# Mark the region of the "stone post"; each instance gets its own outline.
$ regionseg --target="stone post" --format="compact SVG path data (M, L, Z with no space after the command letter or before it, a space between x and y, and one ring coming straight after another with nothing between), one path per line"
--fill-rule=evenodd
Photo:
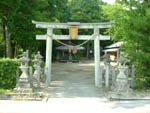
M105 87L108 88L109 88L109 82L110 68L110 56L106 53L105 52L104 57L105 71Z
M47 67L44 67L44 71L45 83L45 87L47 87L47 80L46 82L47 78L47 69L48 71Z
M33 75L32 70L32 66L29 67L29 73L30 83L31 89L33 86L33 80L32 73Z
M37 87L40 88L40 66L37 66Z
M113 87L116 81L116 74L115 67L113 66L111 67L112 71L112 87Z
M106 88L109 88L109 77L110 71L110 67L107 63L105 66L106 71L105 74L105 84Z
M37 82L38 76L38 72L39 60L37 57L37 55L36 55L33 61L34 63L34 65L33 66L35 71L34 72L33 77L33 81L36 82Z
M132 74L131 87L134 88L135 86L135 65L132 65Z

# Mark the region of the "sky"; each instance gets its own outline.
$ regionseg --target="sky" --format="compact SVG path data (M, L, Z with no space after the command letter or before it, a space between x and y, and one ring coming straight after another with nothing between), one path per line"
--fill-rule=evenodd
M102 1L106 2L110 4L114 3L115 0L104 0Z

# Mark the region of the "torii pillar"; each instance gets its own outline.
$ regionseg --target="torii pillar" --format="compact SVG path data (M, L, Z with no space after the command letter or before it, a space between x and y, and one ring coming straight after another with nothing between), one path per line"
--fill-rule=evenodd
M47 34L50 35L46 37L46 67L47 71L46 78L46 87L48 87L49 83L50 85L51 79L51 71L52 57L52 43L53 29L52 28L48 28L47 30Z
M95 62L95 86L98 87L102 87L102 77L100 65L100 41L98 36L99 34L99 29L95 27L94 29L94 33L96 36L94 40L94 56L95 60L94 58Z

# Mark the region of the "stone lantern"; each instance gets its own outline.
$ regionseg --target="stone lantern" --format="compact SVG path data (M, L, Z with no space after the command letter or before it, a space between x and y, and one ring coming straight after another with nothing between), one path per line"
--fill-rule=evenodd
M21 66L19 68L21 69L22 73L17 84L15 89L13 90L16 92L20 91L19 92L21 91L22 92L29 92L33 89L30 88L29 77L28 71L29 67L28 68L28 63L30 60L27 56L26 54L28 53L24 52L22 57L19 59L18 60L20 63L21 61Z
M128 66L124 65L128 62L130 61L128 59L121 56L121 57L117 59L119 65L118 66L119 73L116 78L115 87L114 87L116 91L120 92L121 91L129 91L130 87L129 89L128 77L127 73L124 72L127 70L128 70Z

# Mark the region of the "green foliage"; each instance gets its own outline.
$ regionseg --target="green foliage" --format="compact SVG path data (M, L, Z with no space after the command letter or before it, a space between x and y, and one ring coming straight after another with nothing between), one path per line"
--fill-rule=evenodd
M74 54L73 56L73 60L77 60L82 61L83 60L83 56L80 55L82 54Z
M18 65L19 67L19 64L17 60L13 59L6 59L2 58L4 59L0 59L0 88L7 89L11 89L15 87L16 83L16 70Z
M115 23L110 31L111 33L112 38L116 41L123 41L126 43L122 46L122 50L126 53L132 64L135 64L136 68L136 80L138 84L142 84L142 86L149 87L150 87L150 73L149 69L150 59L150 23L147 21L150 21L150 11L149 4L150 2L146 1L141 2L136 0L129 1L125 0L117 0L116 4L114 5L110 5L105 7L106 14L108 15L109 19L113 20L116 22Z
M10 20L11 20L13 15L15 15L17 10L20 6L20 1L22 0L1 0L0 3L0 8L1 6L0 11L0 17L3 24L8 25Z
M5 46L3 38L2 31L0 29L0 57L3 57L5 52Z
M15 48L16 45L16 51L17 50L18 50L17 48L23 48L24 50L29 49L30 51L35 50L34 46L36 45L38 47L39 45L37 41L35 40L36 30L35 26L32 24L32 20L46 20L47 14L47 12L45 15L45 11L48 6L48 2L44 0L45 1L41 0L23 0L20 2L20 6L16 12L17 12L16 14L12 16L12 20L8 23L10 23L10 27L9 27L11 34L12 38L13 37L11 41ZM22 43L23 42L25 43Z
M105 19L104 16L102 9L102 5L103 5L105 4L101 1L103 0L72 0L72 2L70 4L70 20L73 21L77 21L86 23L87 22L101 22L106 21L106 17Z
M12 92L12 90L4 89L0 89L0 94L7 94Z

